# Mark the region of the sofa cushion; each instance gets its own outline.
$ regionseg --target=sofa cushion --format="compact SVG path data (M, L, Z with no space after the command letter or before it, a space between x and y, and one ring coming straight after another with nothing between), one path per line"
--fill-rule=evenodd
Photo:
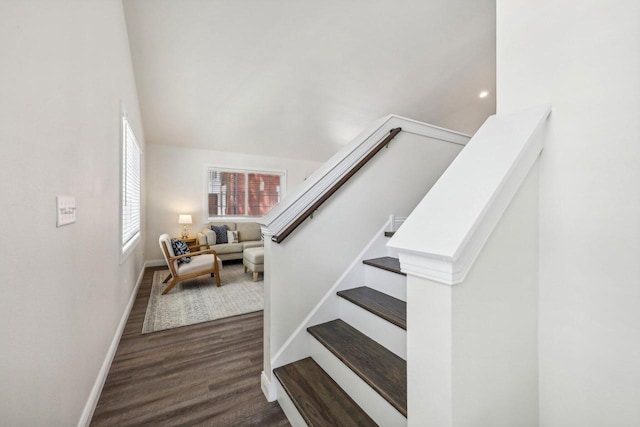
M228 227L225 225L218 226L214 225L210 225L211 229L216 235L216 245L221 244L227 243L228 239L227 235Z
M253 264L264 264L264 248L249 248L243 252L243 258Z
M199 242L200 244L215 245L216 243L216 235L214 231L209 228L207 228L200 231L202 232L198 234Z
M243 251L243 245L240 243L227 243L223 244L218 244L213 247L217 254L240 253Z
M254 222L238 222L237 227L240 242L248 241L261 240L261 228L259 224Z
M223 226L223 225L227 226L228 230L234 231L235 229L236 231L236 223L234 222L214 221L216 222L211 222L208 224L209 228L213 225L214 226Z
M176 256L191 253L187 245L184 241L177 239L172 239L171 242L172 248L175 255ZM189 263L191 261L191 257L184 257L177 260L179 264L185 263Z
M243 247L245 250L251 248L259 247L263 247L263 242L259 240L257 241L248 241L242 242Z

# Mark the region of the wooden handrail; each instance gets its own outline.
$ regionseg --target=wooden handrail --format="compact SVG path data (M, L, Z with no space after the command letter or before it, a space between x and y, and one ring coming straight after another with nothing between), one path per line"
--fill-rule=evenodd
M281 243L287 237L301 224L309 217L345 183L353 176L386 145L400 133L402 129L399 127L390 130L389 134L380 142L361 160L356 164L338 181L330 188L315 202L300 215L290 225L277 235L272 236L272 242Z

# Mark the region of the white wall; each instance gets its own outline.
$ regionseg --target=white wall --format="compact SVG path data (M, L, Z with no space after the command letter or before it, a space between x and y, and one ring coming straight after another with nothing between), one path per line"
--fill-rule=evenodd
M139 245L122 265L119 256L119 210L121 103L127 110L138 139L145 147L121 0L38 1L4 1L0 3L0 133L2 152L0 156L0 209L3 225L0 229L0 277L3 287L0 303L0 412L1 424L15 426L70 426L78 424L143 266L143 244ZM75 195L77 203L77 223L56 229L56 195Z
M539 308L540 426L636 426L640 424L640 257L640 81L640 2L633 0L602 2L535 0L497 0L497 63L498 113L502 114L535 104L550 102L553 108L547 141L540 162L539 202L540 216L540 297Z
M181 226L177 223L179 214L184 213L191 214L194 222L190 227L191 234L197 233L207 221L205 214L206 166L234 167L259 170L263 169L287 172L286 194L293 191L322 163L209 150L194 149L156 144L149 144L147 148L147 212L146 255L148 260L158 260L163 258L158 243L158 237L163 233L179 236L181 232Z

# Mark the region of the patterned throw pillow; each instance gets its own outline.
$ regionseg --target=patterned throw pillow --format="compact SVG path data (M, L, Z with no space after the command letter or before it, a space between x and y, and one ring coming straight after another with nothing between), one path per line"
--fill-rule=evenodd
M238 231L227 231L227 239L228 243L237 243L239 242Z
M228 243L227 233L228 229L227 225L217 226L211 225L211 230L215 232L216 234L216 244Z
M186 254L191 252L190 251L187 245L184 241L177 239L172 239L171 242L175 256ZM178 258L178 263L190 263L192 257L184 257L179 259Z

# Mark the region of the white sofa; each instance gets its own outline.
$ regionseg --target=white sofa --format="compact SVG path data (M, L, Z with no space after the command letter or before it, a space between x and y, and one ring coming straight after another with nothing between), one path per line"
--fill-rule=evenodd
M218 256L222 261L238 259L243 260L243 249L263 246L263 242L261 236L261 230L260 225L254 222L211 222L204 227L197 235L199 244L204 244L208 245L215 250ZM211 225L219 226L226 225L230 231L238 231L238 243L222 243L216 242L216 233L210 229Z

